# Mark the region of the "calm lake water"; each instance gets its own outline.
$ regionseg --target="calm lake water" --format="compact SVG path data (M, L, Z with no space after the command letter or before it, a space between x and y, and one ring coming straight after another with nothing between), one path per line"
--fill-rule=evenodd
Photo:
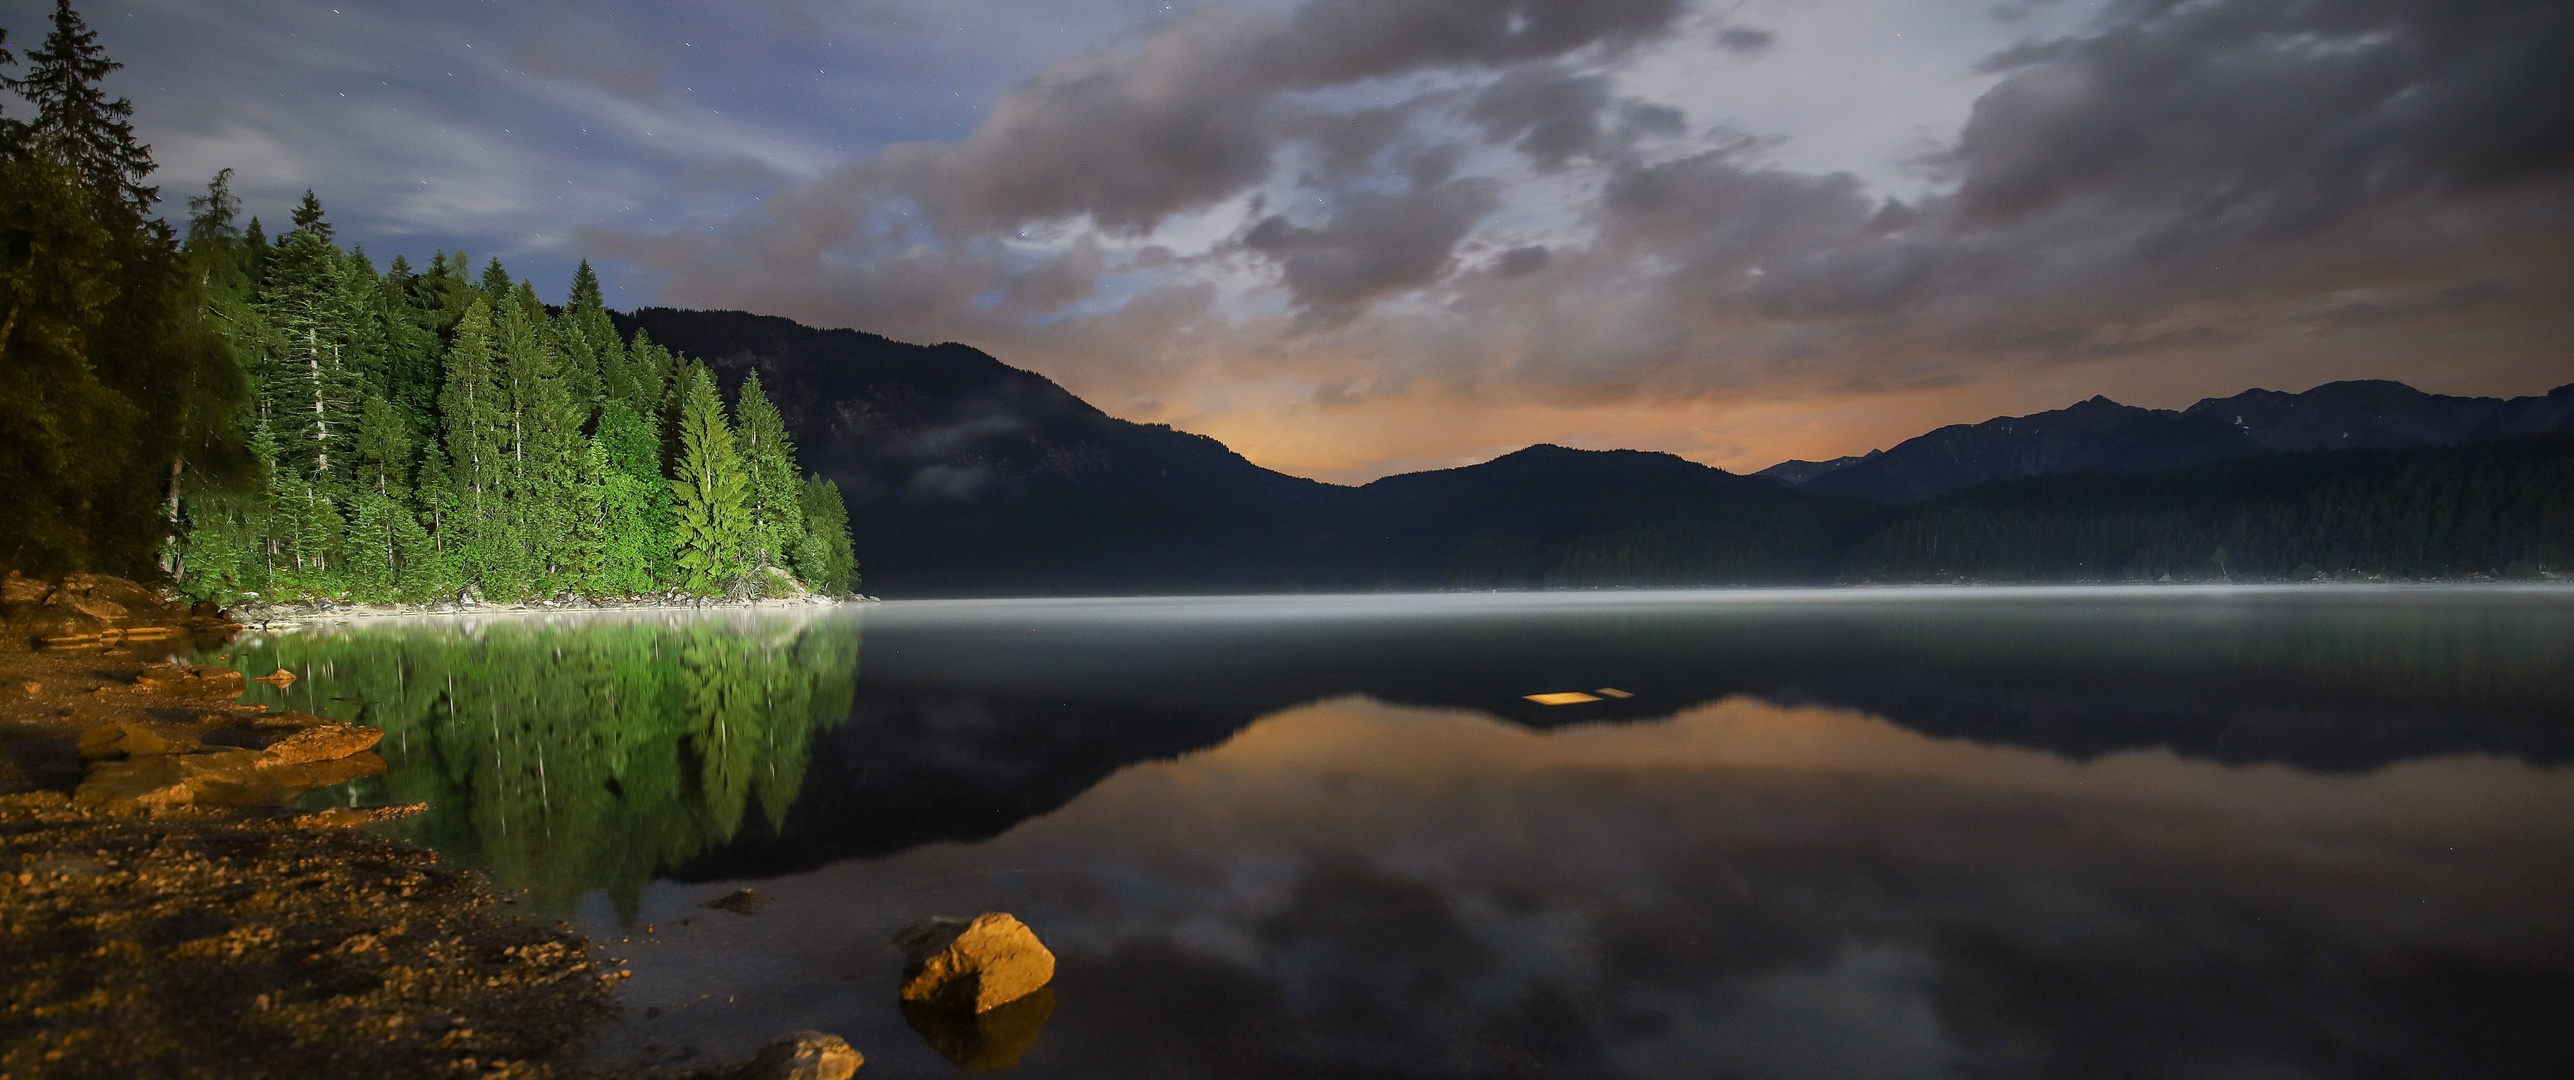
M227 655L254 675L283 664L305 677L255 700L382 725L389 773L308 800L431 805L389 829L487 873L533 913L574 919L632 962L627 1018L597 1050L620 1060L742 1058L775 1033L810 1026L846 1035L882 1077L1004 1067L1027 1077L2566 1077L2574 1059L2574 590L2311 589L1871 590L898 603L800 613L386 620L241 641ZM1015 912L1062 958L1053 991L967 1025L897 1011L891 931L921 915ZM748 885L774 900L751 916L697 906Z

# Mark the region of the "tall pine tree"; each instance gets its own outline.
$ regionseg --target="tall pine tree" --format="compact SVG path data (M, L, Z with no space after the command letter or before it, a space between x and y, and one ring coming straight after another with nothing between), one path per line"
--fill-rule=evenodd
M138 215L146 214L157 197L157 188L141 183L155 168L147 148L133 139L131 100L107 97L99 81L124 65L107 59L95 36L67 0L57 0L51 30L41 45L28 54L29 71L22 77L0 77L0 85L35 107L33 119L0 125L0 134L28 151L71 167L90 190Z
M439 530L439 536L454 538L450 549L462 574L472 581L481 579L495 549L507 542L500 524L509 473L505 457L508 446L508 411L494 353L490 306L477 301L470 306L458 324L454 344L447 354L446 375L440 398L441 423L445 433L446 466L456 508Z
M687 373L678 415L678 461L671 484L676 503L675 542L681 587L694 595L707 596L722 594L743 574L743 545L751 525L745 505L747 479L712 376L703 366L693 366Z
M748 479L746 505L752 524L746 556L750 564L760 568L789 566L804 533L793 448L782 417L768 399L755 370L743 382L736 411L742 454Z

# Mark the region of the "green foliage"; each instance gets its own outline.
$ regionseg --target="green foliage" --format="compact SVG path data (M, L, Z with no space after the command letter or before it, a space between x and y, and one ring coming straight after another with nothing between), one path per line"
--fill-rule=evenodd
M408 484L405 474L412 459L409 429L392 404L380 397L368 396L361 410L354 440L357 456L359 485L389 499L407 494Z
M678 422L679 456L671 483L675 504L674 541L681 588L702 597L723 593L746 572L743 546L752 524L746 505L747 478L711 374L700 365L689 370Z
M134 140L131 121L133 107L127 98L107 99L99 81L123 65L107 59L90 29L66 0L57 0L50 31L41 46L28 54L29 71L23 77L0 77L0 85L35 107L33 120L0 125L0 135L34 153L69 166L89 190L138 217L157 199L157 189L140 183L155 168L147 148ZM15 60L0 56L0 65Z
M848 516L838 484L813 475L800 486L798 497L804 520L804 535L796 550L795 570L813 589L828 595L845 595L857 589L858 579Z
M594 617L574 627L527 621L324 630L235 646L232 663L248 672L289 667L310 676L285 688L254 684L250 700L280 708L326 712L383 728L387 773L359 783L367 802L428 803L429 810L394 827L398 835L432 844L448 858L486 873L500 889L527 892L526 909L550 917L571 915L589 894L603 890L627 917L653 877L735 836L754 810L774 828L805 780L814 735L850 714L859 645L856 623L797 614L745 614L688 619Z
M760 568L788 566L804 538L804 514L798 500L798 484L794 452L782 417L766 396L756 371L748 376L739 391L737 413L743 463L747 477L745 505L751 520L745 555L750 565Z
M678 358L645 340L621 341L592 267L583 262L559 318L494 258L475 279L465 252L435 252L422 273L400 256L381 274L363 250L341 250L319 197L308 189L290 214L294 227L273 243L233 192L228 169L187 202L184 235L151 218L150 150L133 140L130 103L105 96L98 81L116 66L68 3L56 3L50 32L22 77L0 73L0 83L33 106L30 119L0 117L0 393L0 563L41 573L92 568L150 578L155 566L191 597L323 595L419 601L473 587L493 596L656 592L681 574L674 466L692 466L691 584L704 593L733 587L761 562L788 563L804 525L782 420L754 388L747 463L709 380L700 387L690 425L679 424Z
M94 340L120 295L111 235L90 214L90 197L71 168L39 157L0 162L0 386L0 471L0 561L43 569L84 567L92 550L107 539L93 511L100 503L129 495L131 463L117 450L131 441L144 419L139 408L110 385L92 362Z
M0 384L9 388L0 398L0 561L37 572L91 568L150 577L157 557L176 560L185 547L182 481L239 487L252 473L236 424L245 386L200 297L211 291L184 261L169 227L144 217L155 191L139 182L153 168L147 148L133 141L126 101L108 101L96 83L117 66L98 52L94 36L66 4L57 4L53 28L24 77L1 80L36 109L32 120L0 123L0 134L25 151L0 161Z
M566 307L555 322L554 332L565 356L568 383L573 399L586 409L595 410L611 397L607 384L611 374L622 374L626 365L625 350L606 311L596 274L585 259L579 264Z
M494 354L489 306L476 300L458 323L453 347L449 350L440 408L454 506L439 534L456 538L451 546L459 562L460 572L471 581L484 578L495 551L509 540L501 527L508 474L504 461L508 414Z
M600 496L606 535L597 590L612 593L646 592L670 575L675 564L672 544L673 492L661 471L659 442L645 422L623 402L611 401L602 411L593 443L608 469Z

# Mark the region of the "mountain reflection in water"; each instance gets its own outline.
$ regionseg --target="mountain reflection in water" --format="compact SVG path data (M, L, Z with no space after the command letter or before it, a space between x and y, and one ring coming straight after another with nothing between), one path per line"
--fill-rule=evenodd
M841 1032L889 1074L939 1074L968 1059L1034 1076L2558 1076L2574 1058L2574 713L2574 595L2544 590L2021 591L894 604L867 610L863 676L856 614L390 624L266 641L235 660L308 672L282 699L299 708L341 697L387 728L388 775L339 797L433 803L414 834L559 913L590 889L593 929L657 923L630 945L632 1017L602 1053L688 1045L735 1057L791 1027ZM1063 957L1050 1013L1001 1050L900 1016L888 934L920 914L1014 911ZM747 918L695 906L751 880L775 903ZM1550 708L1523 696L1599 686L1636 695Z

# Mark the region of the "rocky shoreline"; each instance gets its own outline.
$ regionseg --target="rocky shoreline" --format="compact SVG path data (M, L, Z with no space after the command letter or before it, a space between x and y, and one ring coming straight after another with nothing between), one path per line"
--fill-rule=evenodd
M441 867L434 852L358 828L422 808L293 810L301 792L383 770L373 727L237 702L247 682L231 668L185 664L188 652L220 647L249 623L118 579L82 575L50 583L11 575L0 593L0 958L0 1077L624 1077L637 1073L580 1060L585 1035L613 1015L622 966L570 926L520 919L478 873ZM763 1075L847 1077L858 1055L821 1033L797 1033L761 1062L659 1074L665 1080ZM260 614L270 624L359 614L333 610ZM513 608L473 604L474 614Z
M728 610L739 609L788 609L882 602L879 598L861 595L834 597L811 593L772 598L697 597L674 593L628 597L593 597L569 596L521 602L490 602L467 596L424 604L373 604L320 600L267 604L254 600L227 610L226 614L247 629L273 629L309 623L363 619L433 616L480 616L511 613L552 613L567 614L609 612Z

